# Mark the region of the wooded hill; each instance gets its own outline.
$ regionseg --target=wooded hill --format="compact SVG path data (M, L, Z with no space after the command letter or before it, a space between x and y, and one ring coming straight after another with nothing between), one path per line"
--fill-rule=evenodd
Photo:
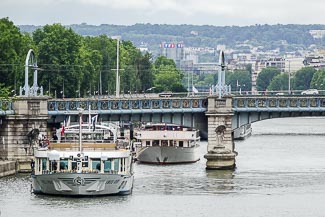
M298 49L305 49L314 44L321 46L325 46L325 40L317 39L313 38L309 31L312 30L325 30L325 25L265 25L257 25L238 27L240 26L213 26L205 25L201 26L195 25L137 24L128 26L118 25L104 24L97 26L83 23L66 26L71 28L77 33L84 36L94 36L103 35L114 36L119 35L124 40L128 40L132 41L134 45L138 47L145 43L150 50L156 50L161 42L182 42L188 47L215 47L221 44L232 48L236 45L243 43L247 43L254 46L264 46L261 49L267 50L280 48L281 52L290 51L295 51ZM24 25L20 25L21 32L31 32L42 26Z

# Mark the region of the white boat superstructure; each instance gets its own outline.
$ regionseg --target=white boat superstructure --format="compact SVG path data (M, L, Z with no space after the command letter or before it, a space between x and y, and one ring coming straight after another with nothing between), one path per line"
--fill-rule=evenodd
M35 156L32 178L33 193L75 196L90 196L103 195L128 194L132 193L134 175L133 174L133 161L128 142L121 142L117 139L118 131L118 127L111 124L94 125L95 128L89 128L89 124L72 125L64 129L64 133L56 142L52 142L46 147L42 147L35 151L34 158Z
M189 163L198 161L200 159L199 154L200 141L199 130L192 128L178 125L174 124L158 123L148 123L137 130L135 135L136 141L134 145L136 149L136 158L139 162L146 163L164 164L183 163Z

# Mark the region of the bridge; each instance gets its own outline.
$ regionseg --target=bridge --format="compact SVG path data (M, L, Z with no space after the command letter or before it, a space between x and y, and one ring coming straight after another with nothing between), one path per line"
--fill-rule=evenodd
M215 95L207 96L167 97L145 97L113 98L53 99L45 96L29 97L19 97L0 101L0 151L0 159L22 159L33 154L26 135L33 129L37 128L42 132L47 132L52 126L60 126L66 116L70 116L72 121L77 121L79 108L85 109L85 113L100 115L102 121L151 122L166 122L195 127L206 133L208 140L208 148L206 156L207 162L207 169L217 169L234 168L236 153L234 146L234 131L248 124L266 119L286 117L309 116L323 116L325 112L325 96L287 95L289 96L242 95L238 96L226 95L221 98Z
M231 95L231 87L225 81L226 64L224 54L221 50L219 57L218 83L211 88L212 94L203 96L175 95L162 97L162 95L135 95L121 96L119 92L119 84L116 85L116 97L96 97L80 99L53 99L43 95L43 88L38 86L37 79L37 73L38 67L34 51L30 48L25 61L25 85L20 88L20 96L10 99L0 99L0 159L18 161L18 170L23 170L29 166L30 158L33 154L32 140L36 129L42 132L48 132L54 127L59 127L67 115L71 117L71 122L76 122L78 118L78 108L83 108L88 115L85 121L89 121L92 114L98 114L101 121L154 122L163 122L179 124L198 128L202 133L206 133L208 141L207 154L203 157L207 159L206 169L230 169L235 167L235 158L237 154L234 147L234 131L254 122L272 118L303 116L320 116L325 114L325 96L274 95ZM34 70L33 85L29 85L29 70Z
M201 117L208 111L208 98L213 96L206 96L170 97L157 97L159 96L149 97L137 96L126 98L103 97L99 98L84 98L54 99L44 97L47 101L48 116L56 116L56 122L63 122L64 117L68 115L78 117L78 108L82 108L92 114L97 114L101 115L104 121L118 121L171 122L195 127L196 120L188 123L177 116L182 115L183 119L188 115L195 115ZM269 96L253 95L236 95L238 96L231 96L232 125L230 129L234 130L250 123L267 119L285 117L308 116L323 116L325 111L325 96L305 95L283 95L279 96L273 95ZM16 114L13 107L13 102L18 99L2 99L0 102L0 117Z

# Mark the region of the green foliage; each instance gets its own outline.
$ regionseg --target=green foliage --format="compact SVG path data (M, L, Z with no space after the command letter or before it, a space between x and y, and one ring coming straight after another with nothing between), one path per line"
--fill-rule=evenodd
M316 71L314 68L310 67L306 67L299 70L294 74L294 78L292 79L293 87L294 90L306 90L310 88L310 85L313 77Z
M250 91L252 86L251 83L251 76L249 71L241 70L234 70L236 71L226 73L226 83L227 85L231 85L232 90L233 90L240 91L238 90L245 91Z
M273 91L283 91L288 90L288 81L289 77L287 73L282 73L284 74L279 74L273 77L273 78L270 84L267 88L268 90Z
M325 90L325 70L323 69L321 70L319 70L315 72L312 78L311 82L310 87L313 88L321 90Z
M268 68L264 68L259 74L257 78L256 84L257 86L257 90L260 91L265 91L268 87L270 84L272 80L275 76L280 74L280 70L277 68L270 67Z
M82 60L81 55L82 38L70 29L67 29L59 24L45 25L42 29L37 29L33 34L33 39L38 49L38 63L45 69L39 76L39 83L43 85L44 89L49 91L53 96L56 91L57 94L64 90L61 96L71 97L75 97L76 86L80 78L84 77L80 68L84 67L85 61Z
M2 83L0 83L0 98L8 98L10 95L10 91L8 87L4 87L6 86Z
M173 67L176 68L176 65L174 61L175 60L169 59L168 58L164 56L160 56L155 60L155 64L154 62L156 68L158 68L163 65L166 66L168 65Z
M166 91L179 92L184 92L187 90L183 87L182 82L182 75L179 70L176 69L173 64L171 65L160 65L160 66L157 70L156 75L155 73L154 86L156 87L155 91L158 92Z
M1 82L5 83L8 87L12 88L17 87L22 85L22 82L17 82L22 79L23 75L22 71L24 66L23 62L27 53L29 49L33 47L33 44L29 35L27 34L21 34L18 28L7 18L2 18L0 21L0 74Z

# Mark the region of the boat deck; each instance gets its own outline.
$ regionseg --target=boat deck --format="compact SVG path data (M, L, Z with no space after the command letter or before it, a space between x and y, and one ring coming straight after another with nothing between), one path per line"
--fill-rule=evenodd
M83 142L82 147L85 151L85 149L117 149L117 145L114 143L98 143L92 142L94 143L84 143ZM48 147L48 149L79 149L79 147L80 147L78 143L70 142L65 142L63 143L51 143Z

